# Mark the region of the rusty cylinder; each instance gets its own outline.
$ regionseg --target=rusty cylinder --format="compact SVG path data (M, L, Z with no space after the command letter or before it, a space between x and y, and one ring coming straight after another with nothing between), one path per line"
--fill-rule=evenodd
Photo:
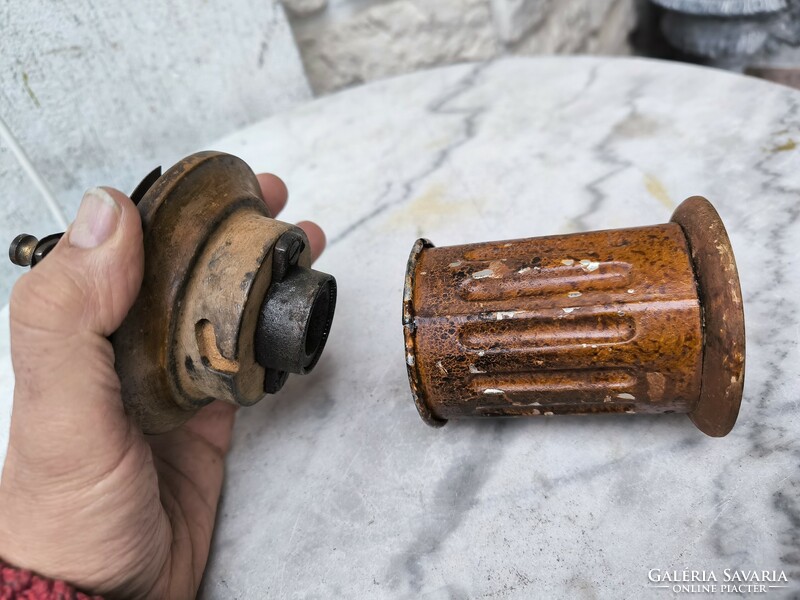
M438 427L451 418L606 413L688 413L699 429L710 436L725 436L733 426L738 413L744 378L744 321L737 269L728 236L718 214L706 199L694 196L680 205L669 223L653 226L436 248L426 240L417 240L409 259L404 296L404 327L408 373L417 408L425 422Z

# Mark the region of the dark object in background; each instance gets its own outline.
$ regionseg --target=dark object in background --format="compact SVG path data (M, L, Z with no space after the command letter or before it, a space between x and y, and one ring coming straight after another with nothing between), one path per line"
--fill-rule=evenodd
M407 365L411 388L419 413L429 425L443 425L447 419L460 417L608 413L687 413L699 429L710 436L725 436L737 419L744 381L745 342L742 300L733 252L722 221L707 199L694 196L680 205L669 223L655 226L436 248L426 240L418 240L411 253L406 276L403 316Z
M800 89L800 68L763 67L749 67L745 69L745 74L749 75L798 89Z
M310 269L311 257L306 234L298 227L272 219L262 199L259 183L251 169L240 158L217 152L203 152L187 157L161 175L160 168L150 173L131 196L138 204L144 232L145 268L140 294L120 328L111 336L125 407L146 433L160 433L178 426L215 398L248 407L281 388L289 373L310 373L323 351L335 310L336 282L332 276ZM62 234L55 234L40 241L24 233L13 241L9 252L12 262L28 267L44 259Z
M773 14L787 8L787 0L651 0L656 4L670 10L700 16L730 16L737 17L753 15Z
M639 51L651 56L695 62L750 74L797 87L797 75L800 71L800 0L647 0L652 4L640 4L640 21L638 30L632 41Z

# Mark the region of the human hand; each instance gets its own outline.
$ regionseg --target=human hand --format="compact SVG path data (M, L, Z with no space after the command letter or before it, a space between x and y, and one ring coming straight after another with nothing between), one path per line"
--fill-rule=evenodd
M190 598L196 594L207 560L236 407L217 401L205 407L183 426L167 434L146 437L123 411L112 346L107 337L119 327L138 294L144 266L140 216L132 201L117 190L96 187L85 195L75 221L47 259L17 281L10 300L11 352L16 379L9 445L0 487L0 558L54 579L63 579L84 590L115 597ZM279 178L266 174L258 177L266 204L275 216L287 202L287 189ZM326 244L323 232L314 223L302 222L315 259Z

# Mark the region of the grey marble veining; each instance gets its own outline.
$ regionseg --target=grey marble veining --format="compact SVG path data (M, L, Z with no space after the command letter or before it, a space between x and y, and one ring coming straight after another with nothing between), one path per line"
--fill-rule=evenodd
M670 598L669 590L648 589L648 570L776 569L785 571L791 586L765 595L788 599L800 589L800 365L797 258L800 242L800 93L771 84L710 69L632 59L549 58L515 59L446 68L372 84L307 104L226 137L214 147L240 155L258 170L272 170L286 179L292 195L285 219L315 218L329 233L330 245L319 267L337 276L341 297L328 348L313 375L292 379L282 393L239 413L212 554L202 592L204 598ZM422 235L441 245L665 222L683 197L702 193L714 202L728 227L740 270L747 323L748 359L744 401L737 426L726 439L707 439L683 415L570 417L450 423L438 431L424 425L415 411L406 380L400 317L404 266L414 240Z

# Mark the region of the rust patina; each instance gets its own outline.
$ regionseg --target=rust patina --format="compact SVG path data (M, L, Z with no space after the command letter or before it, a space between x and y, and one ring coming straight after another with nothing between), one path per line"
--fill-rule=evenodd
M670 223L653 226L436 248L427 240L417 240L409 259L404 298L404 327L408 373L417 408L425 422L438 427L450 418L605 413L688 413L699 429L711 436L725 436L735 423L741 399L744 370L744 322L738 277L730 243L719 216L707 200L693 196L677 209Z
M300 227L272 219L263 200L257 177L242 159L219 152L201 152L185 158L161 175L160 167L147 176L131 195L141 214L145 260L143 282L137 299L120 328L111 336L124 406L145 433L161 433L177 427L214 399L248 407L283 386L289 373L305 374L312 370L324 348L335 309L336 283L332 276L310 269L311 255L307 237ZM23 233L10 244L9 257L17 265L35 267L55 246L63 233L39 239Z

